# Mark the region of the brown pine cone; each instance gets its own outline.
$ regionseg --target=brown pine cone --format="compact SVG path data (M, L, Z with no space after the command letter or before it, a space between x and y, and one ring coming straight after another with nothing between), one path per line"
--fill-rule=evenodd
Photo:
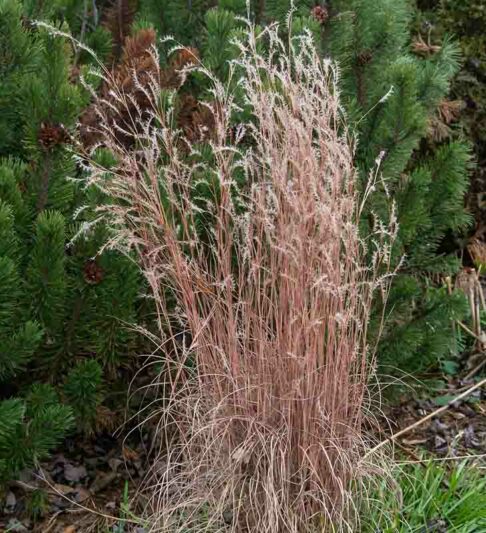
M322 25L327 21L329 17L329 13L327 8L319 5L316 5L311 11L312 16Z
M41 146L48 151L52 149L56 146L69 142L70 138L69 134L66 129L62 124L46 123L42 122L38 134L38 141Z
M373 54L372 54L371 50L363 50L357 57L358 65L363 66L369 63L370 63L373 58Z
M87 283L93 285L97 284L101 282L104 276L103 269L99 266L95 260L90 260L85 263L84 269L84 278Z

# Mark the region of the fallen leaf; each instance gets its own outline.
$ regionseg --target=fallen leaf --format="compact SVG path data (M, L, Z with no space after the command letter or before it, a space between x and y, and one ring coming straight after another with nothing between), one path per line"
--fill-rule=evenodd
M457 420L463 419L467 417L466 416L464 413L456 411L452 411L451 410L450 415Z
M113 457L115 458L110 458L108 461L108 465L109 465L113 472L117 472L119 467L119 466L123 464L123 461L120 459Z
M86 468L82 465L78 466L74 466L68 463L64 466L64 476L66 480L73 482L78 482L82 479L87 477L87 472Z
M134 461L138 459L139 455L136 451L132 449L127 446L123 446L122 452L123 456L126 461Z
M9 491L5 499L5 508L4 510L6 514L9 514L13 512L16 506L17 501L16 498L15 494L13 492Z
M102 490L112 483L118 476L118 474L114 472L108 472L110 473L98 475L91 485L90 490L92 494L93 494Z
M440 420L436 419L432 421L431 425L431 429L435 432L440 432L444 433L448 431L450 429L448 425Z
M428 42L426 43L420 35L416 39L412 44L412 49L415 54L427 57L437 53L441 50L440 46L433 45Z
M55 484L54 483L52 492L56 495L62 494L60 495L66 496L75 492L75 488L68 485L60 484Z
M14 518L13 518L11 519L10 519L7 525L7 531L12 532L27 532L28 530L18 519Z
M454 395L445 395L434 398L433 401L437 406L444 406L454 401L455 397Z
M81 503L87 500L91 495L90 491L86 489L83 487L77 487L76 489L75 498L74 498L77 503Z
M436 435L434 441L435 451L439 452L447 450L448 444L447 445L447 440L442 437L438 435Z

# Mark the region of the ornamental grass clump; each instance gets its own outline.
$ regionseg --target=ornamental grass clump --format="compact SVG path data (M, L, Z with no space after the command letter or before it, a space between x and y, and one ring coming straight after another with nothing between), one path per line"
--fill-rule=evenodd
M161 87L162 72L151 73L133 86L145 96L143 109L111 79L111 87L97 103L99 144L89 154L90 180L109 200L98 209L114 230L108 245L136 253L156 303L164 368L157 385L160 396L159 455L154 462L147 490L152 531L301 532L354 529L354 493L363 474L362 458L366 447L363 425L368 402L367 385L374 366L373 348L367 339L373 293L377 290L387 297L389 248L396 228L376 224L373 233L363 240L357 227L363 202L379 177L379 160L368 187L358 195L352 147L339 102L337 67L320 59L307 32L283 42L274 26L258 32L249 24L246 36L236 44L241 54L230 66L230 82L223 86L202 64L189 64L184 75L195 69L208 80L210 98L202 105L213 119L200 124L197 142L177 126L177 96ZM110 166L101 164L100 144L112 154ZM154 48L152 65L159 65Z

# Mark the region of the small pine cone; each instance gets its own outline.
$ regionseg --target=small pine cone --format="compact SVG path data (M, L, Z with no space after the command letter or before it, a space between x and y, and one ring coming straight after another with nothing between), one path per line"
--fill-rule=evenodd
M98 405L96 408L96 413L94 423L96 432L101 433L104 431L107 431L111 433L120 425L120 420L116 413L107 407L103 405Z
M52 149L56 146L63 144L69 141L69 135L66 129L62 124L58 124L46 123L41 123L38 135L38 139L39 143L44 149L48 151Z
M327 8L319 5L316 5L311 11L312 16L322 25L325 24L329 17L329 13Z
M364 66L371 62L372 58L373 60L373 55L371 51L369 50L363 50L357 57L357 61L360 66Z
M93 285L97 284L101 282L104 276L103 269L99 266L95 260L90 260L85 263L84 269L84 278L87 283Z

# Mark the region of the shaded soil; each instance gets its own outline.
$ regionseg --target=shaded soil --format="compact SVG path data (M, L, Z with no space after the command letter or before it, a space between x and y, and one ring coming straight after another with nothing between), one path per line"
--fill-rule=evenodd
M457 457L474 455L486 463L486 390L482 388L475 391L469 396L461 401L454 402L443 412L408 432L396 441L397 447L412 457L417 456L422 452L426 451L440 457ZM409 398L403 401L398 405L386 408L385 413L388 420L389 433L395 433L410 426L449 402L475 383L472 379L466 381L459 379L450 382L446 389L432 397L423 399Z
M129 507L147 473L146 466L147 451L145 443L148 439L141 438L138 443L124 443L108 435L98 435L96 439L79 441L68 439L62 449L32 472L24 472L19 479L8 487L0 501L0 531L48 533L87 533L91 532L114 533L144 532L143 527L130 523L131 513L138 511Z

